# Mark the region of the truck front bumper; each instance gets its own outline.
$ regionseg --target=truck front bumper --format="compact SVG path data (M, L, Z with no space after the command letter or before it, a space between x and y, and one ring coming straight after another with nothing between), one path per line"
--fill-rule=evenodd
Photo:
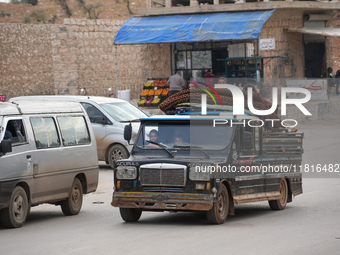
M112 206L122 208L132 208L146 210L160 210L175 211L179 210L196 211L207 211L211 209L213 205L213 194L202 194L180 193L182 194L174 193L163 193L141 192L113 192L113 198L111 204Z

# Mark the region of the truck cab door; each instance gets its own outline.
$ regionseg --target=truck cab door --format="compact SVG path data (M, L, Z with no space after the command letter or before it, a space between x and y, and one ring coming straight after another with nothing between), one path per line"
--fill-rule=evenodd
M256 160L261 150L261 127L246 127L240 126L238 128L233 147L237 147L237 158L235 161L235 155L233 155L233 164L237 166L239 170L237 176L235 176L235 182L239 188L238 188L237 192L241 195L250 194L263 193L265 189L264 190L265 181L265 177L262 172L260 165L257 165Z
M8 152L7 154L1 156L1 162L0 179L5 179L18 178L25 177L33 175L33 166L31 160L31 151L32 151L28 136L29 131L27 127L27 123L28 119L24 119L23 117L12 117L8 116L10 117L5 117L3 122L4 124L1 131L1 139L11 140L12 146L12 152Z

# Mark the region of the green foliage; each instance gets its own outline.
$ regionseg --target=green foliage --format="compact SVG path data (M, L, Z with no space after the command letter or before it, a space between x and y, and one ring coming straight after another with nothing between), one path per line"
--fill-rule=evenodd
M77 0L78 4L81 8L83 8L84 13L86 13L87 14L89 19L98 19L99 17L100 12L99 8L104 4L99 3L93 4L95 5L89 4L91 5L86 5L86 4L85 0Z
M34 6L38 4L38 0L26 0L27 2L28 3Z
M27 23L39 23L46 24L47 22L46 15L44 10L40 9L32 12L30 14L26 14L24 17L24 22Z
M11 0L12 5L13 4L24 3L28 3L34 6L38 4L38 0Z
M67 1L68 0L57 0L67 16L69 19L72 15L72 11L69 7Z
M10 3L14 4L18 4L22 2L19 0L11 0Z
M30 14L25 14L24 19L25 24L26 23L30 23L31 22L30 18Z
M10 13L6 13L4 10L0 10L0 17L9 17L12 15Z

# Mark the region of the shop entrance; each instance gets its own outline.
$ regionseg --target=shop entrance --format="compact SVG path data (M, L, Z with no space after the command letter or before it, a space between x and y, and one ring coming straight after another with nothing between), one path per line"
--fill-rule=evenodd
M213 50L212 53L212 68L215 74L220 75L218 76L226 75L225 72L226 68L225 67L225 62L221 61L218 61L218 59L224 59L228 58L228 51L226 50Z
M305 58L305 77L308 78L318 78L322 77L322 76L326 69L327 68L323 67L325 51L325 47L324 43L307 43L304 48Z

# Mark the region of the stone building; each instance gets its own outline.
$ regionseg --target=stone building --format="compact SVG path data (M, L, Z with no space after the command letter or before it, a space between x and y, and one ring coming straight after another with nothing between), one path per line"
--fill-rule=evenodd
M168 77L177 69L183 70L190 79L193 74L193 68L189 66L189 62L177 59L183 52L183 46L188 57L188 47L197 47L198 52L213 53L211 67L216 73L232 75L235 70L226 68L225 62L216 60L230 58L228 45L251 43L254 47L254 57L268 58L282 56L278 58L267 59L259 65L260 75L265 78L308 77L320 77L328 66L333 66L334 70L340 69L340 50L338 33L329 28L339 26L339 2L293 1L235 2L223 1L170 1L152 0L147 8L138 10L138 17L153 17L162 16L252 12L275 10L264 24L257 39L217 41L218 47L211 49L214 45L204 42L190 46L191 43L182 42L176 43L166 43L113 45L114 39L125 21L115 20L83 20L65 19L64 25L44 25L0 24L0 95L6 94L8 98L22 95L45 94L59 94L116 95L117 90L131 89L131 98L138 98L147 77ZM271 39L275 39L274 49L260 50L259 39ZM259 75L250 70L247 75ZM318 35L324 32L329 32L327 36Z
M325 77L327 67L331 67L335 70L340 69L338 45L340 33L337 27L340 19L340 2L336 1L327 2L323 1L271 1L221 0L200 1L194 0L150 0L147 8L138 10L138 15L141 17L138 22L142 22L144 18L173 17L185 15L193 17L197 15L228 13L243 13L247 15L260 11L275 10L264 24L259 37L252 40L248 38L241 40L237 37L226 40L212 36L198 42L191 41L179 43L171 42L172 72L182 70L187 79L193 78L193 71L198 72L202 69L212 69L213 73L230 77L245 76L244 71L239 71L233 65L240 65L239 61L231 60L243 56L232 51L239 50L240 44L247 42L255 50L249 51L252 57L274 58L261 66L258 62L260 73L255 73L249 69L247 76L261 76L261 78L318 78ZM195 68L193 54L197 54L198 50L211 55L211 66L203 68L202 66ZM273 48L261 50L261 41L267 42L260 39L274 39ZM219 62L218 59L227 59L232 59L227 62ZM187 66L183 66L182 60L191 63ZM185 57L181 56L181 51L185 51ZM226 28L227 33L235 30ZM222 46L214 42L223 42ZM148 37L147 29L144 36ZM138 37L142 36L139 30ZM234 44L238 44L234 47L230 47ZM210 41L215 44L209 45Z

